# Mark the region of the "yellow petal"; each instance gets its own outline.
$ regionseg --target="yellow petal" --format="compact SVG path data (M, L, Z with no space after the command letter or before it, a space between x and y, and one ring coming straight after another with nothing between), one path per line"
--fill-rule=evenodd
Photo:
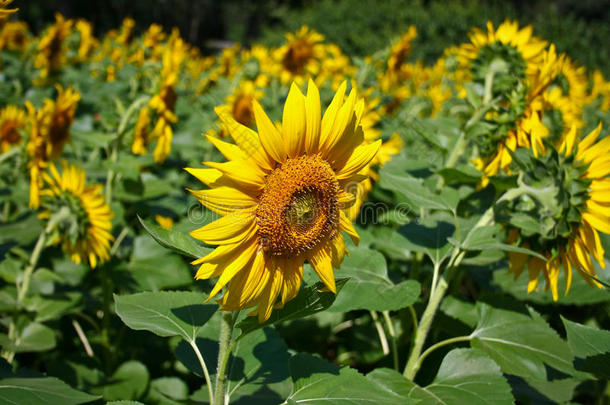
M308 87L305 105L306 115L306 127L305 148L306 152L310 154L316 152L317 152L319 146L321 118L321 114L320 97L318 89L313 81L310 79L308 83Z
M336 288L332 263L330 247L328 243L321 243L308 254L308 259L314 269L321 280L328 289L334 293L336 293Z
M215 188L204 190L196 190L186 189L190 192L207 208L221 215L224 215L236 210L251 208L257 205L257 200L251 196L233 187L227 186L221 186Z
M253 108L260 141L262 146L269 156L277 162L284 162L286 157L286 149L281 135L264 111L258 101L253 100Z
M186 171L195 177L203 183L210 186L218 181L222 177L222 173L218 170L214 169L189 168L185 168Z
M226 215L217 220L210 223L189 233L194 238L202 241L207 244L213 245L226 244L230 244L242 241L247 237L251 235L256 225L255 219L250 211L244 212L240 210Z
M246 161L238 161L235 160L223 163L211 162L203 162L207 165L220 171L231 180L245 186L253 188L255 190L260 190L265 184L265 173L259 169L257 165L250 164Z
M325 145L330 134L337 116L337 113L343 102L344 97L347 85L347 81L343 81L325 112L321 122L321 130L319 142L320 145Z
M538 258L535 257L530 260L528 264L529 274L529 278L527 292L530 293L536 289L541 271L542 271L545 266L545 262Z
M220 108L214 109L235 142L245 154L253 159L265 170L272 170L275 166L273 159L269 156L261 146L258 134L251 129L237 122L233 117L231 111L226 111Z
M252 238L248 243L242 245L241 249L237 255L226 259L226 261L220 266L223 267L222 272L218 280L206 301L207 302L217 294L237 273L243 270L246 265L252 261L258 248L258 243L256 238Z
M239 146L225 142L213 136L205 135L208 141L212 143L220 152L227 160L246 160L248 157L240 148Z
M297 85L293 82L284 106L282 124L282 128L286 143L286 150L289 157L293 158L302 154L304 147L304 143L306 132L306 121L305 98L299 89Z
M354 244L358 245L360 238L353 226L351 221L346 215L343 211L340 211L340 222L339 226L340 230L346 232L351 238Z
M283 284L283 273L281 269L276 267L271 273L270 281L268 282L265 290L261 296L258 311L258 317L259 323L266 321L270 316L274 305L280 292ZM267 264L274 267L278 265L275 260L272 260Z
M354 151L346 163L337 173L337 179L346 179L357 173L369 163L376 155L381 145L381 139L371 144L358 146Z

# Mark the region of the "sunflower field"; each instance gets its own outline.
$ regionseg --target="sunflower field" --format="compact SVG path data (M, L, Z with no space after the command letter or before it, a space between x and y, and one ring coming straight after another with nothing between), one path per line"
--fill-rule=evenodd
M369 55L352 55L314 29L304 25L288 33L278 45L226 43L218 52L204 52L184 39L179 30L153 24L143 31L128 17L119 26L96 37L92 22L55 13L55 20L36 33L19 17L28 2L0 0L0 404L210 404L407 405L610 404L610 181L610 83L600 70L589 68L537 33L535 27L510 19L471 26L465 43L445 43L441 56L430 61L415 57L419 27L413 25Z

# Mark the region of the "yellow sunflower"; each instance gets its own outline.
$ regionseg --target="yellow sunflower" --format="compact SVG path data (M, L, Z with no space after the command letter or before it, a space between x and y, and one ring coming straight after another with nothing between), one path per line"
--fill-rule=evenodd
M171 143L173 136L173 132L171 124L177 122L178 118L174 112L177 95L175 89L179 79L179 75L182 64L186 56L187 46L177 34L175 30L168 41L163 52L163 66L161 72L161 78L162 80L160 92L151 98L149 105L157 114L157 121L151 133L151 137L157 139L157 144L153 153L155 162L164 162L171 150Z
M27 24L21 21L16 21L14 22L6 22L2 27L0 33L0 50L5 49L16 51L23 52L27 49L29 42L29 30Z
M26 114L24 110L14 105L9 105L0 110L0 149L4 154L12 147L20 143L21 139L20 130L25 128L26 120Z
M36 109L30 102L26 102L26 107L28 111L28 120L30 124L30 134L26 149L29 159L28 166L30 170L30 207L37 208L39 204L39 193L42 182L41 174L48 161L57 158L61 153L65 144L70 138L69 129L73 121L77 104L80 99L80 94L69 88L65 90L60 86L56 85L58 93L56 100L45 99L44 104L40 109Z
M20 9L14 8L16 9L9 9L5 8L14 0L0 0L0 21L1 21L7 18L11 14L15 13Z
M151 121L150 116L150 109L144 106L139 112L137 120L134 131L134 137L131 149L133 154L142 155L146 154L148 150L147 149L148 140L150 135L150 125Z
M342 209L354 202L354 197L344 189L364 179L358 172L373 159L380 145L380 141L362 146L363 136L360 120L365 107L363 101L358 101L355 88L345 97L346 83L342 83L322 119L319 93L315 84L310 80L306 97L293 82L285 104L281 132L270 120L258 102L254 101L254 112L258 133L236 122L230 114L216 110L237 145L229 144L213 137L208 138L229 161L225 163L205 162L209 168L186 170L211 188L204 190L191 190L201 203L223 217L190 233L193 237L211 245L219 245L212 253L192 262L199 266L196 279L219 278L210 295L210 299L227 286L220 303L225 311L256 307L252 314L257 314L260 322L268 319L274 307L280 307L297 295L302 281L303 264L307 259L330 292L336 292L333 268L338 268L345 254L344 231L357 243L359 237Z
M407 57L411 52L412 47L411 43L417 36L417 31L415 26L411 25L398 41L392 45L390 52L390 56L387 63L387 73L398 73L405 62Z
M228 109L231 113L236 121L245 126L250 127L254 124L253 100L260 100L264 94L261 90L257 89L255 83L251 81L243 81L236 90L227 97L225 106L219 107Z
M546 154L552 158L543 173L550 173L557 183L553 185L559 198L569 203L570 207L555 215L554 225L539 213L538 220L545 225L540 228L548 232L542 237L523 236L516 227L509 232L509 242L519 244L527 248L538 251L546 257L547 261L520 253L510 252L509 257L509 269L517 278L527 265L529 272L528 293L536 289L541 275L546 279L546 288L550 287L554 300L558 300L558 277L562 266L566 276L566 295L570 289L572 278L572 268L576 269L589 283L601 286L593 278L596 274L591 257L598 261L601 267L605 268L604 250L597 232L610 233L610 136L597 141L601 131L601 124L581 141L577 136L576 126L572 128L560 143L556 153ZM554 173L555 168L559 168L562 173Z
M80 40L79 47L77 52L79 61L85 61L89 59L93 52L99 45L99 41L94 37L93 32L93 28L90 22L79 18L75 25L76 29L80 34Z
M314 30L310 30L307 26L303 26L295 34L289 33L286 34L286 44L275 50L273 54L278 70L276 74L284 84L295 80L298 82L303 80L307 77L315 77L320 71L320 61L325 57L325 48L323 44L324 36Z
M40 77L43 79L47 78L51 72L58 70L65 63L66 57L66 52L65 43L72 31L73 20L67 20L59 13L55 13L56 23L49 27L37 46L37 52L34 62L34 67L41 69Z
M61 209L68 209L70 214L67 218L59 222L53 234L53 241L57 244L61 244L63 249L75 263L88 262L92 268L109 259L110 242L114 239L110 232L112 228L111 221L113 214L102 193L102 184L86 185L86 173L78 167L73 165L69 166L63 161L61 174L59 173L54 164L50 164L48 173L43 173L44 187L41 191L43 209L39 216L47 219Z

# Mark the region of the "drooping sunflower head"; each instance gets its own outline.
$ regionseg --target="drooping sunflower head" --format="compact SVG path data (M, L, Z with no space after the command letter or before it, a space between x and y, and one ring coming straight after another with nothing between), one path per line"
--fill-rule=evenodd
M226 106L231 112L235 120L244 126L251 127L254 123L253 99L259 100L263 97L263 92L257 89L255 83L247 80L242 82L236 90L236 91L229 95L226 100Z
M52 72L57 70L65 63L66 55L66 49L65 44L72 31L73 21L70 19L66 19L59 13L55 13L56 23L49 27L44 35L41 39L37 47L38 52L34 62L35 67L41 69L41 78L44 79Z
M18 11L19 10L18 8L10 9L7 8L9 5L14 0L0 0L0 22L8 18L9 15L14 13Z
M49 140L51 148L50 157L54 159L59 156L64 146L70 138L70 133L69 129L73 121L77 105L81 97L80 93L70 88L64 89L58 84L56 88L58 92L57 97L55 101L45 100L45 105L43 108L50 113L50 121L48 131Z
M81 61L86 61L90 57L93 52L99 45L99 41L94 37L93 32L93 28L91 23L83 19L78 19L75 25L76 29L79 33L80 38L78 50L78 59Z
M134 137L131 149L133 154L142 155L147 154L147 147L151 133L151 125L150 110L148 107L144 107L139 111L137 120L134 131Z
M520 29L517 22L512 22L507 20L495 30L491 22L487 22L487 32L475 27L469 35L471 43L462 45L458 52L458 59L463 67L469 70L474 81L483 84L490 71L494 71L493 90L493 95L508 94L515 89L520 89L523 93L523 82L530 72L541 59L543 50L548 43L532 35L533 29L531 25Z
M253 100L254 115L258 133L238 123L226 109L216 110L236 144L231 144L212 137L207 137L229 161L224 163L206 162L207 169L186 169L210 188L192 192L203 205L223 217L191 233L193 237L217 247L212 253L193 262L200 266L196 278L201 279L220 277L210 294L210 298L227 286L221 301L222 307L229 310L254 307L261 323L269 317L273 308L284 304L298 293L302 281L303 263L308 261L329 290L336 292L333 268L338 268L346 251L342 230L357 241L358 237L349 219L343 210L353 204L355 197L347 191L366 177L357 174L375 157L381 141L363 145L364 136L360 123L364 108L354 89L345 97L346 82L342 84L322 119L319 92L311 80L305 97L294 83L285 103L281 130L273 124L257 101Z
M556 147L549 146L545 154L536 157L531 151L517 149L514 162L520 172L522 194L517 198L504 204L499 211L499 217L508 225L510 242L538 252L547 257L546 261L520 253L510 253L510 269L517 278L527 265L529 272L528 293L536 288L540 275L544 276L555 300L558 300L558 282L559 272L562 266L566 274L566 294L570 287L572 266L590 283L594 283L595 270L590 257L595 258L603 268L605 264L604 255L598 232L610 233L610 163L608 156L610 141L608 137L596 142L601 130L600 126L579 142L575 126Z
M410 53L412 48L412 42L417 36L417 30L415 26L411 25L408 29L395 44L391 46L390 55L387 65L388 71L393 72L398 72L405 61L407 57Z
M291 33L286 34L286 43L282 46L274 51L273 55L276 62L276 68L274 73L285 83L295 80L301 81L303 77L317 75L320 71L320 64L325 54L325 48L323 44L324 36L314 30L310 30L306 25L293 34Z
M44 187L41 192L42 201L40 217L53 222L52 239L56 244L61 244L63 249L76 263L87 262L93 269L100 263L109 260L110 242L114 239L110 232L112 227L111 221L113 214L110 208L106 203L101 191L102 185L86 185L86 173L76 166L63 162L61 174L52 162L49 166L49 171L43 174Z
M0 49L6 49L16 51L23 52L27 49L30 39L30 35L28 27L26 23L21 21L8 21L2 26L0 34Z
M21 139L21 135L20 131L25 128L26 120L26 114L24 110L16 106L9 105L0 110L0 149L4 154L12 147L20 143Z

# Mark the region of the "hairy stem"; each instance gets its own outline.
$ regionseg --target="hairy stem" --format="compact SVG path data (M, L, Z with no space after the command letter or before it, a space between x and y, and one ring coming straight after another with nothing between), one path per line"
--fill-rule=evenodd
M213 405L224 405L228 404L228 398L226 398L227 388L227 367L231 349L231 344L234 321L233 314L227 311L223 311L219 339L219 347L218 364L216 380L216 384Z

